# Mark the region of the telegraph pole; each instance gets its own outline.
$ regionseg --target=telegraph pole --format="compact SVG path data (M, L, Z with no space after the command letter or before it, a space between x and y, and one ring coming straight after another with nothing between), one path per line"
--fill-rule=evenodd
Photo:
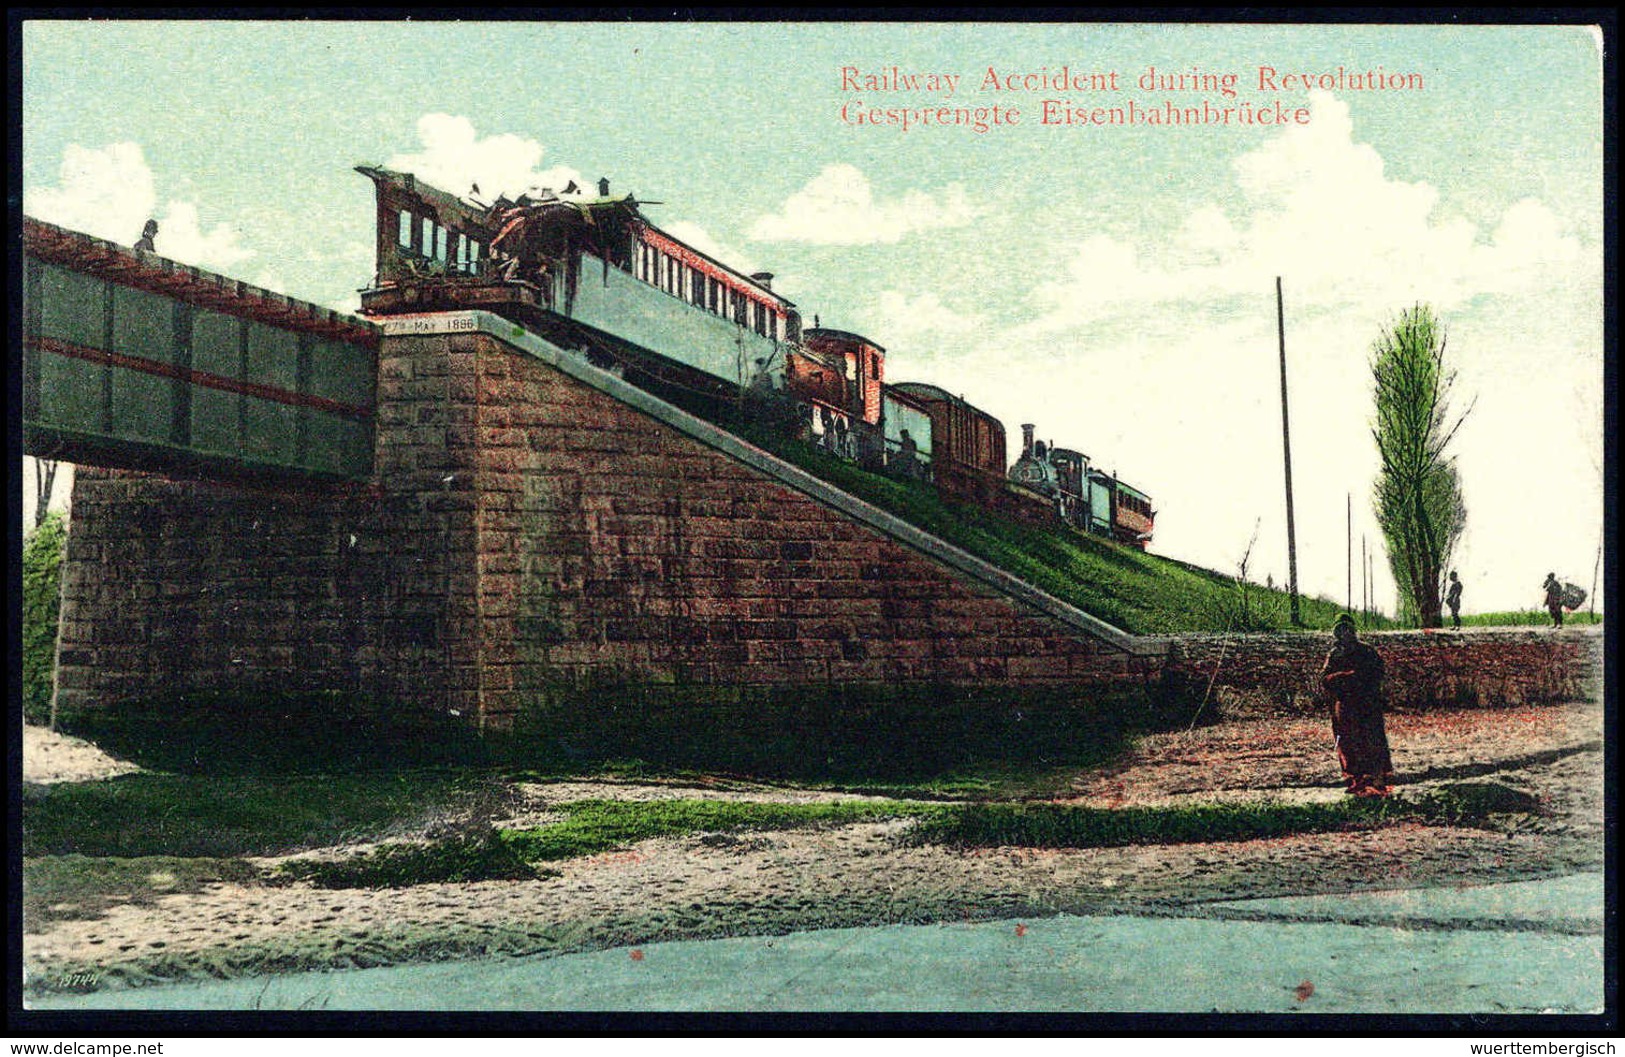
M1369 585L1369 569L1367 555L1367 543L1366 536L1363 532L1362 537L1362 616L1368 624L1370 618L1369 607L1370 592Z
M1277 276L1278 333L1279 339L1286 505L1286 518L1289 554L1289 579L1291 623L1295 626L1301 626L1296 559L1294 509L1293 505L1286 358L1284 334L1284 310L1281 277Z
M1347 582L1346 611L1353 612L1352 599L1352 495L1348 492L1346 500L1347 534L1346 569Z
M1376 585L1374 571L1374 559L1375 553L1374 548L1368 560L1368 575L1370 587L1369 606L1373 618L1379 615L1380 611L1375 598Z

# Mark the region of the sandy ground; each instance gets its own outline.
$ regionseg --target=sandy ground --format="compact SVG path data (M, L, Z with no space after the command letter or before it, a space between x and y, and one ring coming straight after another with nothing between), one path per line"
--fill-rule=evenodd
M557 875L531 881L440 884L385 890L331 890L224 882L86 916L24 925L24 974L30 989L94 989L190 978L440 960L501 953L536 954L729 935L769 935L816 928L1120 911L1184 913L1221 900L1520 880L1600 868L1603 854L1602 708L1593 703L1546 707L1459 710L1389 716L1396 768L1407 792L1446 781L1493 780L1537 796L1541 809L1487 830L1407 824L1376 830L1239 842L1076 850L990 849L959 851L904 842L910 821L653 839L623 850L556 863ZM1342 795L1326 725L1310 719L1246 719L1149 737L1113 767L1076 776L1063 800L1081 804L1117 806L1227 799L1332 800ZM827 800L831 794L772 787L681 787L579 781L519 786L518 818L536 825L559 803L588 798L706 797L758 800ZM88 780L129 769L84 743L31 729L24 740L24 778L30 783Z
M25 725L23 741L23 779L28 785L39 786L68 782L77 782L107 778L140 770L134 764L112 758L93 745L80 739L66 736L43 727Z

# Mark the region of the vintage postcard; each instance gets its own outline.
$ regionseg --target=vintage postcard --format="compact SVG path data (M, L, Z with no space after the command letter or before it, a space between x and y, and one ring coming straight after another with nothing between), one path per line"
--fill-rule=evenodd
M23 645L21 1002L30 1017L112 1010L396 1013L1040 1013L1163 1018L1390 1015L1396 1034L1529 1016L1535 1035L1606 1029L1604 730L1605 29L1596 25L414 20L114 20L20 19Z

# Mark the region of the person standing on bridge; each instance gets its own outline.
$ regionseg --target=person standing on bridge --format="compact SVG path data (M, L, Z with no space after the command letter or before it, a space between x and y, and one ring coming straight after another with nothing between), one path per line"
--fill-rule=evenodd
M1384 664L1374 648L1359 641L1353 617L1345 613L1338 618L1333 630L1335 644L1327 658L1321 678L1332 697L1332 727L1341 770L1350 795L1361 797L1387 797L1393 769L1385 728L1381 691Z

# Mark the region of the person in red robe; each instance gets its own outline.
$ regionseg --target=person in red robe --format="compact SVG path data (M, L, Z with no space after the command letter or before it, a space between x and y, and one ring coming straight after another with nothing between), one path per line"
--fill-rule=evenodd
M1393 770L1385 728L1381 689L1384 665L1374 648L1359 641L1352 616L1343 614L1333 628L1335 643L1326 660L1321 680L1332 696L1332 726L1340 765L1350 795L1365 797L1387 797Z

